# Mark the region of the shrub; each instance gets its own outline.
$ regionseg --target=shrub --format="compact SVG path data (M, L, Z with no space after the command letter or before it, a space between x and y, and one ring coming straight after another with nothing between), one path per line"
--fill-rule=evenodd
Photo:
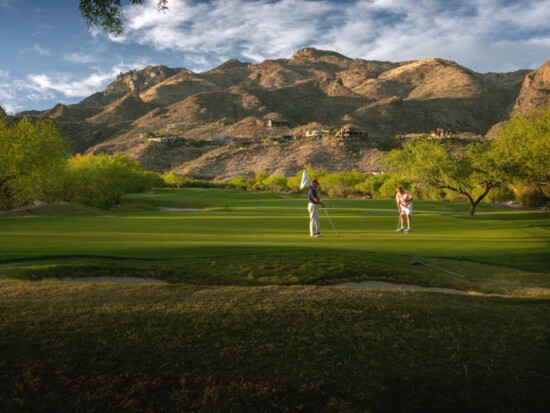
M250 189L254 185L255 181L254 179L246 177L247 176L238 176L234 178L227 182L227 185L232 188L241 189Z
M78 155L68 160L66 171L64 178L63 193L66 200L102 208L107 208L118 203L122 194L144 191L156 186L161 186L163 182L162 178L156 173L144 170L138 162L119 154L111 155L101 154L99 155Z

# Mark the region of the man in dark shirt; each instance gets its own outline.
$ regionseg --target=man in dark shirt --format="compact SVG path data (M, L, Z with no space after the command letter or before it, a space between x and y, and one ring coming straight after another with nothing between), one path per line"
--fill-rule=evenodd
M320 229L319 206L320 205L324 208L325 206L318 196L317 192L317 188L319 185L318 179L313 179L310 187L308 191L308 210L310 217L310 237L321 237Z

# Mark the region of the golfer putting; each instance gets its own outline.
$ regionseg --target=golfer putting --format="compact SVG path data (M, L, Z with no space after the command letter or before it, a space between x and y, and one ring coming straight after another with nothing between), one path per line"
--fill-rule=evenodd
M320 230L319 205L321 205L324 209L325 205L320 199L317 192L317 188L319 185L318 179L313 179L309 188L308 193L308 210L310 217L310 237L322 237Z
M410 191L404 189L398 185L396 197L396 201L399 213L400 225L396 231L401 231L407 233L411 233L411 223L412 207L412 203L413 197ZM404 228L404 219L405 215L407 220L407 229Z

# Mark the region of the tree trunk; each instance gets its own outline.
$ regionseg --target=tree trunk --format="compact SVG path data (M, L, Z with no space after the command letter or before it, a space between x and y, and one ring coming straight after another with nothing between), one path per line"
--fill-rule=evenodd
M485 188L485 189L483 193L475 201L468 195L470 202L469 216L474 216L475 210L477 206L487 195L490 191L493 186L489 185Z
M486 184L484 191L475 201L472 196L467 192L459 187L457 188L449 186L443 186L440 188L445 188L459 193L467 198L470 204L469 213L470 216L474 216L477 205L484 199L493 187L498 186L491 184Z

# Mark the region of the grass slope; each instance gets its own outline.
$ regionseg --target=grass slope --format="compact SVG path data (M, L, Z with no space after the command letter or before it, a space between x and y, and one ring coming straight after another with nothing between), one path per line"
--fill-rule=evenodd
M547 406L549 328L547 318L550 303L542 300L457 296L433 293L420 293L317 287L196 287L174 286L138 287L107 285L45 285L0 281L0 352L0 410L14 412L32 411L141 412L203 411L412 412L440 411L451 412L542 412Z

